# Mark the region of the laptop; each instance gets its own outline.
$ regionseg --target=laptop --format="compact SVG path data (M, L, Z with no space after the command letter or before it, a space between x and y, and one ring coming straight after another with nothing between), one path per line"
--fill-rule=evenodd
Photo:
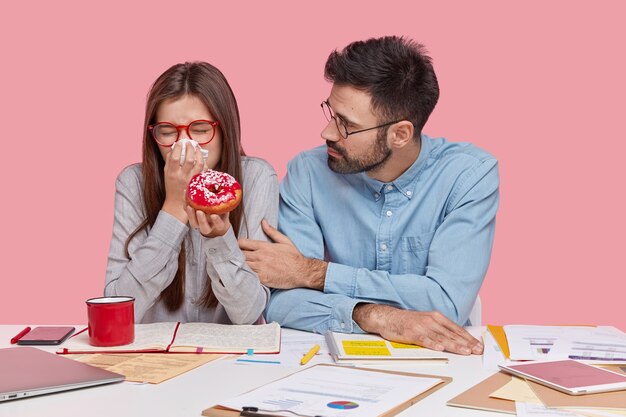
M0 402L57 392L123 381L124 376L32 347L0 348Z

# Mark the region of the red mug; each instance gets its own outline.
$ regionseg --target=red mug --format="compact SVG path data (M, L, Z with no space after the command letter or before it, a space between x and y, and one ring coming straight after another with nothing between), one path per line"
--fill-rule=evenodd
M130 344L134 341L134 298L126 296L114 296L112 297L102 297L89 299L86 301L88 313L88 325L89 343L94 346L106 347Z

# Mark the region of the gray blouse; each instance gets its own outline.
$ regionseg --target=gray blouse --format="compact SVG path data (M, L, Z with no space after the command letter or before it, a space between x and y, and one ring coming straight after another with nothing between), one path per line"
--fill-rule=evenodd
M130 260L124 255L124 246L127 238L145 218L142 189L142 164L134 164L124 169L117 178L116 185L113 231L108 259L104 295L108 296L125 295L135 297L135 322L142 323L175 321L246 324L254 323L260 318L269 298L269 290L260 283L258 277L248 266L231 227L223 237L207 238L169 214L161 210L152 228L144 229L133 238L129 245ZM278 182L276 173L266 161L258 158L242 157L244 214L238 237L269 241L261 227L261 220L265 219L273 226L277 226L278 198ZM172 281L178 268L178 256L184 239L186 250L186 273L184 302L179 310L170 312L159 297L161 293ZM206 308L198 303L208 283L219 302L216 307Z

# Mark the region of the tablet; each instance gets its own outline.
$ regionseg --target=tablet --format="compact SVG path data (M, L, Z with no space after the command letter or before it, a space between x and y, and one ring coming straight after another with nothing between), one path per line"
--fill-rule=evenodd
M35 328L20 338L17 342L18 345L58 345L64 341L74 332L75 328L68 326L41 326Z
M613 391L626 390L626 375L621 374L573 360L560 360L556 361L544 361L532 362L514 365L498 365L503 371L541 384L571 395L578 395Z

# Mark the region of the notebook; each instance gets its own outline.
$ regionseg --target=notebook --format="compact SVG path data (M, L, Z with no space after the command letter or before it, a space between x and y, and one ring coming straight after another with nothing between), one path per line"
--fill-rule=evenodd
M404 344L385 340L379 336L371 334L348 334L329 331L325 335L329 350L332 357L336 363L345 364L355 363L356 364L363 364L388 363L388 361L414 361L418 362L431 361L435 361L439 363L446 363L448 360L447 356L441 352L428 349L415 345Z
M32 347L0 348L0 367L1 371L0 386L0 402L51 393L123 381L124 376L63 357Z
M126 345L110 347L99 347L90 345L87 331L83 330L67 340L57 352L61 354L108 353L151 353L155 352L166 353L220 353L239 354L252 352L257 353L278 353L280 349L280 326L276 323L257 325L230 325L196 322L190 323L168 322L135 325L135 339L133 343Z

